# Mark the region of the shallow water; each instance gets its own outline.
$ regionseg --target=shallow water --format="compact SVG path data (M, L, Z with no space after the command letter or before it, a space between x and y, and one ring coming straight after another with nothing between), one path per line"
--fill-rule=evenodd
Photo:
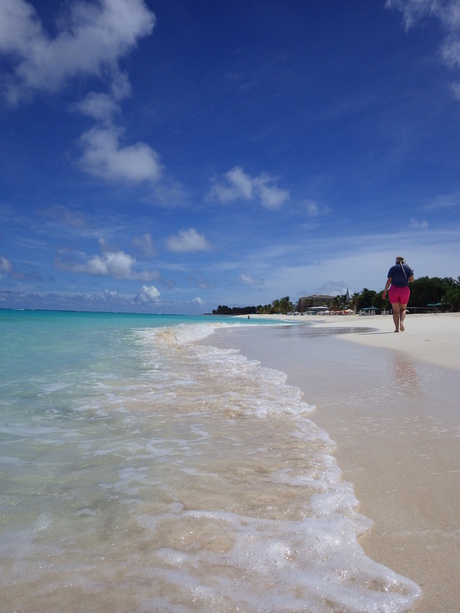
M334 442L310 420L312 408L280 371L265 368L232 350L194 344L224 324L213 318L179 318L76 314L2 313L0 319L3 342L0 382L0 480L0 593L3 611L310 611L407 611L420 595L418 586L366 557L356 538L370 527L371 521L358 513L352 484L344 482L333 455Z

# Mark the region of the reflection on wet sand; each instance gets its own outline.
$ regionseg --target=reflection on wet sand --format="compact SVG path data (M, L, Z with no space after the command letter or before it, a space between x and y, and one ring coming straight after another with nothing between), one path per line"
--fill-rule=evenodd
M395 385L400 391L400 392L406 396L413 397L420 396L419 378L418 377L417 370L414 366L411 360L399 354L395 354L393 368L393 381Z

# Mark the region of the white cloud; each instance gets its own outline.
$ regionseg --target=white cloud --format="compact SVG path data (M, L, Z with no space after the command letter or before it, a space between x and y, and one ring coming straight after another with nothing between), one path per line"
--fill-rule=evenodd
M386 0L386 8L395 8L403 13L403 20L407 31L424 17L436 17L441 23L446 33L440 49L442 58L445 65L452 69L460 68L460 4L458 0ZM460 99L460 84L451 84L451 88L454 98Z
M402 12L405 25L408 30L412 27L425 16L435 16L450 30L460 29L460 6L457 0L386 0L386 8L393 8Z
M411 218L410 223L410 228L415 229L413 230L418 230L422 229L423 230L427 228L429 223L425 220L419 221L415 218Z
M120 296L119 292L118 292L114 290L109 290L105 289L103 293L104 300L105 299L110 300L114 300L119 298Z
M245 285L252 286L261 285L263 284L263 280L262 278L256 279L249 275L242 273L239 277L240 282L241 282Z
M284 202L288 200L290 196L289 191L277 187L275 178L266 173L262 173L258 176L254 178L244 172L242 168L238 167L234 167L233 169L224 174L223 180L213 179L212 186L208 198L212 200L217 200L221 202L228 202L238 200L245 200L250 201L256 199L266 208L274 210L280 208Z
M83 134L80 140L84 151L79 163L82 169L89 174L101 177L108 181L142 182L146 181L155 182L161 178L163 168L158 154L145 143L139 142L132 146L122 147L119 142L122 130L112 127L103 129L94 128Z
M72 262L66 261L61 257L65 254L60 253L55 260L55 267L59 270L63 270L81 274L87 274L93 276L109 276L120 279L127 279L143 281L151 281L160 277L157 271L145 271L137 272L133 269L136 263L136 259L121 250L115 250L108 247L102 238L99 242L103 254L90 257L85 263Z
M130 96L131 92L131 85L128 78L127 74L119 71L114 75L112 82L111 89L113 98L118 101L126 98Z
M452 69L460 67L460 29L457 25L457 28L448 35L445 39L441 47L441 53L445 63L448 67Z
M456 100L460 101L460 82L456 82L458 83L452 83L451 82L450 87L452 94L452 95Z
M160 296L159 290L153 285L149 286L144 285L141 290L136 296L134 300L137 304L138 303L144 304L152 302L157 302Z
M71 108L93 119L106 123L111 123L113 115L120 112L120 107L111 96L103 93L97 93L91 92L83 100L71 106Z
M57 33L53 38L45 31L32 5L24 0L3 0L0 4L0 52L9 55L14 66L7 87L7 99L12 105L37 91L57 92L71 79L78 76L100 76L105 68L116 76L118 72L118 61L134 47L140 38L150 34L156 19L143 0L101 0L92 3L77 1L71 3L68 14L56 24Z
M140 237L136 237L133 239L133 243L141 252L144 256L149 257L153 257L157 256L157 251L154 246L151 235L149 233L145 233Z
M12 272L13 270L13 266L11 262L5 257L4 256L0 256L0 274L4 273L8 274Z
M128 78L126 74L119 72L113 76L110 94L91 92L81 101L71 105L70 108L82 114L107 125L111 125L114 115L121 112L118 102L128 97L131 93L131 86Z
M9 103L14 105L40 91L57 92L75 77L108 77L111 81L110 93L92 92L69 107L102 124L103 128L94 128L83 134L80 140L83 150L79 166L87 173L101 177L107 181L156 182L161 178L163 167L156 152L147 143L139 142L130 146L121 146L120 141L123 131L112 126L113 116L120 112L119 102L131 94L131 88L128 76L119 69L118 62L134 48L139 39L151 33L155 22L154 14L149 10L144 0L95 0L89 3L78 0L67 3L69 10L63 14L56 26L57 32L53 37L44 29L32 5L25 0L0 0L0 54L8 55L11 62L11 69L6 81L6 96Z
M273 210L280 208L284 202L288 200L290 196L287 190L279 188L274 184L275 180L267 174L263 173L254 179L253 182L255 190L259 197L262 205L266 208Z
M238 199L251 200L253 197L253 182L249 175L245 174L242 168L236 167L224 174L226 182L224 183L215 182L212 189L212 196L223 202L232 201Z
M329 213L329 208L325 206L320 206L317 202L310 200L305 200L304 204L307 215L311 217L315 217Z
M170 251L181 253L191 252L206 251L212 249L212 247L207 241L203 235L198 233L194 228L190 228L186 230L184 229L180 231L177 236L173 236L168 239L167 246Z
M198 297L195 297L192 301L193 304L202 305L204 304L202 299Z
M448 194L443 194L436 197L433 200L423 207L423 209L428 210L433 210L457 207L460 205L460 191L456 191Z

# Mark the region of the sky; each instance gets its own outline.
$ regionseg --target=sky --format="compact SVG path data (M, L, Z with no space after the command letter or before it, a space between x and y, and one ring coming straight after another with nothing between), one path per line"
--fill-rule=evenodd
M0 308L50 309L199 314L224 306L264 305L287 295L295 303L300 296L382 290L396 255L403 255L417 276L460 277L460 0L86 0L0 0Z

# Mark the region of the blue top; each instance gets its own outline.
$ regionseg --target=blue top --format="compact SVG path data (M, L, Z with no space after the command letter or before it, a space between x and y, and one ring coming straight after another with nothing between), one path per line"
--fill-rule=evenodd
M409 280L408 282L409 277L414 276L414 271L406 264L400 263L391 267L388 273L388 278L391 278L392 280L391 284L397 287L404 287L408 286Z

